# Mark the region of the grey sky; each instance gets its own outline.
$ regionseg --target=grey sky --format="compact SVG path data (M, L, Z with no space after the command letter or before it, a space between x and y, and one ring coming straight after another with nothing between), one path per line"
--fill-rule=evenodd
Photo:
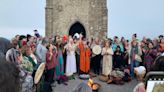
M0 27L9 27L26 28L44 28L44 9L45 5L43 0L1 0L0 3L0 17L1 21L0 23Z
M116 35L120 36L124 36L128 38L131 38L131 34L136 33L138 34L140 38L144 36L151 37L155 37L162 33L163 35L164 33L164 0L108 0L109 22L108 26L109 28L109 33L110 37Z
M162 33L163 35L164 33L164 0L107 0L108 2L109 19L108 22L109 37L112 37L116 35L119 36L124 36L129 39L133 33L137 33L141 39L142 36L155 37ZM8 38L12 37L16 34L24 34L28 33L31 34L33 29L39 29L42 35L44 35L45 21L45 16L44 12L45 4L45 0L1 0L0 3L0 36L4 36Z

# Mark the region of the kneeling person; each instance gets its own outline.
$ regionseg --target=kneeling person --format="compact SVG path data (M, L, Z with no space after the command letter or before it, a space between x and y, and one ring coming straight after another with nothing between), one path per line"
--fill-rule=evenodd
M137 79L138 81L142 81L146 73L146 68L143 66L138 66L140 67L135 67L134 69L135 75L136 73Z

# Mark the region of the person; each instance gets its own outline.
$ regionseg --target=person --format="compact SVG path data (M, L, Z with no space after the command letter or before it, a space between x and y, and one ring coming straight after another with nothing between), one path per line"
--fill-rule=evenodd
M23 50L23 55L26 60L28 60L28 63L29 61L32 65L33 69L32 76L34 80L35 73L37 69L37 65L38 67L37 62L37 61L35 56L32 51L31 47L26 45L27 46L23 46L24 52Z
M15 35L15 38L18 42L19 40L20 35L16 34L18 35Z
M7 51L6 54L6 60L12 62L17 63L16 60L16 53L17 49L16 48L18 42L14 37L12 40L12 48Z
M112 83L122 85L124 84L123 77L124 79L125 73L124 72L119 70L120 69L116 69L112 71L110 76L109 77L109 78L107 82L107 84L111 84Z
M17 49L21 51L21 48L26 45L27 45L27 40L26 36L22 35L20 35L18 42L17 48L19 48Z
M129 51L128 53L129 49L129 40L125 40L123 44L124 49L123 56L123 64L125 67L129 65Z
M5 55L7 51L11 48L11 43L8 39L1 37L0 38L0 60L5 59L7 57Z
M159 50L161 53L164 53L164 38L162 38L160 42L160 43L159 47L160 45Z
M66 71L66 63L67 53L66 48L65 48L68 43L68 37L69 36L65 35L62 37L62 41L63 49L62 50L63 54L64 66L64 74Z
M27 45L31 47L35 45L35 38L33 36L29 35L27 38Z
M63 48L62 45L63 44L57 43L57 61L55 70L56 74L56 78L59 84L60 84L60 79L64 74L64 62L63 58L62 49Z
M153 63L151 68L150 71L164 71L164 66L163 68L164 64L164 61L163 63L164 59L164 55L160 55L162 56L158 56L156 60L157 61L153 61L155 62Z
M143 43L147 44L147 38L144 36L142 40Z
M22 55L22 53L21 53L18 51L16 52L18 65L16 66L19 68L20 72L20 74L19 74L22 79L21 81L22 85L21 88L21 92L32 92L33 90L33 76L32 78L33 67L32 63L28 61L28 60L23 58Z
M136 33L132 35L132 41L137 41L137 34Z
M38 59L38 61L39 63L46 62L46 56L47 50L46 46L48 45L48 41L45 37L42 41L42 43L39 43L37 46L36 51L36 55Z
M133 92L146 92L145 86L144 83L140 82L142 83L138 83L137 85L133 90Z
M147 72L149 72L151 67L152 67L152 65L154 61L157 56L157 51L158 50L154 49L153 43L151 42L149 42L148 45L148 49L145 54L144 59L144 64L146 68Z
M163 35L159 35L158 37L159 39L159 43L161 43L161 40L164 39L164 36Z
M30 55L36 64L38 64L38 60L36 56L36 45L32 45L31 47L30 45L32 53Z
M146 52L148 49L147 43L148 45L146 38L142 40L141 43L140 47L142 52L141 59L142 57L143 62L140 62L140 65L144 65L144 61L146 61L144 59Z
M31 62L34 68L35 68L36 64L37 66L37 61L35 56L32 51L31 47L26 45L27 46L22 47L24 48L23 55L25 57Z
M91 51L90 53L90 48L89 48L87 43L86 40L84 40L79 43L80 55L80 74L88 74L90 69L90 57Z
M134 69L135 75L136 73L137 79L138 81L142 81L146 73L146 68L143 66L138 66L140 67L135 67Z
M40 36L40 35L38 31L39 30L34 30L34 34L38 39Z
M112 65L113 62L112 61L113 49L111 48L111 44L107 41L106 40L105 45L102 50L102 53L101 53L103 57L102 70L102 74L106 76L110 75L111 74L113 63Z
M71 75L73 78L73 74L77 72L76 64L75 51L76 47L74 43L72 38L70 37L69 36L69 41L65 47L67 51L66 64L66 76L70 77Z
M124 63L123 58L123 53L121 51L120 46L117 46L116 51L115 51L113 56L114 68L117 68L122 69L123 67L123 61Z
M120 42L118 37L116 36L114 37L114 41L112 45L112 48L115 53L117 46L121 46L120 47L121 52L124 52L123 44L121 43Z
M138 60L137 61L136 56L140 57L142 54L141 48L140 47L137 41L133 38L133 41L131 43L131 47L129 51L130 51L129 54L130 52L129 59L130 57L129 61L130 59L131 71L131 77L134 77L134 67L138 67L140 62L142 62Z
M164 66L163 68L164 64L164 61L163 63L164 59L164 56L159 56L153 64L153 65L150 70L153 71L164 71ZM146 92L145 85L143 82L141 82L137 84L133 90L133 92Z
M101 53L97 55L93 53L92 52L92 56L91 60L92 58L91 63L91 67L92 67L95 74L99 75L100 73L100 66L101 62L100 64L102 56ZM100 41L97 37L94 41L94 43L92 43L91 47L93 50L94 45L95 47L96 45L101 47L100 42Z
M81 40L77 39L74 39L75 45L76 43L78 47L77 47L75 51L76 53L76 63L77 69L77 73L80 74L80 49L78 45Z
M123 45L125 41L126 41L124 37L121 37L121 39L120 43Z
M46 69L45 78L45 82L46 82L48 87L47 88L47 92L52 92L52 88L51 85L53 84L54 80L55 66L55 59L57 54L55 54L57 53L53 51L54 48L52 44L48 44L50 45L47 45L47 50L48 48L46 55Z
M28 47L27 49L25 45L22 49L22 52L18 51L16 52L17 58L18 67L25 72L32 74L32 73L34 69L32 62L29 61L28 57L25 56L27 52L26 49L27 51Z
M2 60L1 58L0 63L0 86L1 84L0 88L0 92L21 92L21 77L19 75L20 72L17 66L12 62L7 62L6 60Z

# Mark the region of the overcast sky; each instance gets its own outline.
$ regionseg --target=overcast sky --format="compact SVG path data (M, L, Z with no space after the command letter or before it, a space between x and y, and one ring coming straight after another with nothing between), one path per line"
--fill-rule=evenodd
M109 18L108 23L109 35L111 36L116 35L120 36L124 36L128 38L131 38L131 34L136 33L138 34L141 39L144 36L151 37L155 37L159 35L160 34L164 34L164 0L107 0L109 1L108 4Z
M108 37L112 37L116 35L122 37L120 36L124 36L129 39L133 33L137 33L138 34L140 38L144 36L151 37L155 37L161 34L164 34L164 0L107 0L108 2L108 31ZM44 15L45 9L45 0L0 0L0 36L6 37L9 38L13 37L16 34L25 34L27 33L31 34L33 29L38 29L42 35L44 35L45 23L45 13Z

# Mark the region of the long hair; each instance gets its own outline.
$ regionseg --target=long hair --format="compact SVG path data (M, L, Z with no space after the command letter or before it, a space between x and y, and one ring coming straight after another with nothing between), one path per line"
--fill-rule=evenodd
M4 60L1 60L0 65L0 92L20 92L21 88L20 81L19 71L20 72L18 68L14 63L8 62Z
M156 60L155 60L151 70L154 71L164 71L164 56L159 56L159 58L158 56Z

